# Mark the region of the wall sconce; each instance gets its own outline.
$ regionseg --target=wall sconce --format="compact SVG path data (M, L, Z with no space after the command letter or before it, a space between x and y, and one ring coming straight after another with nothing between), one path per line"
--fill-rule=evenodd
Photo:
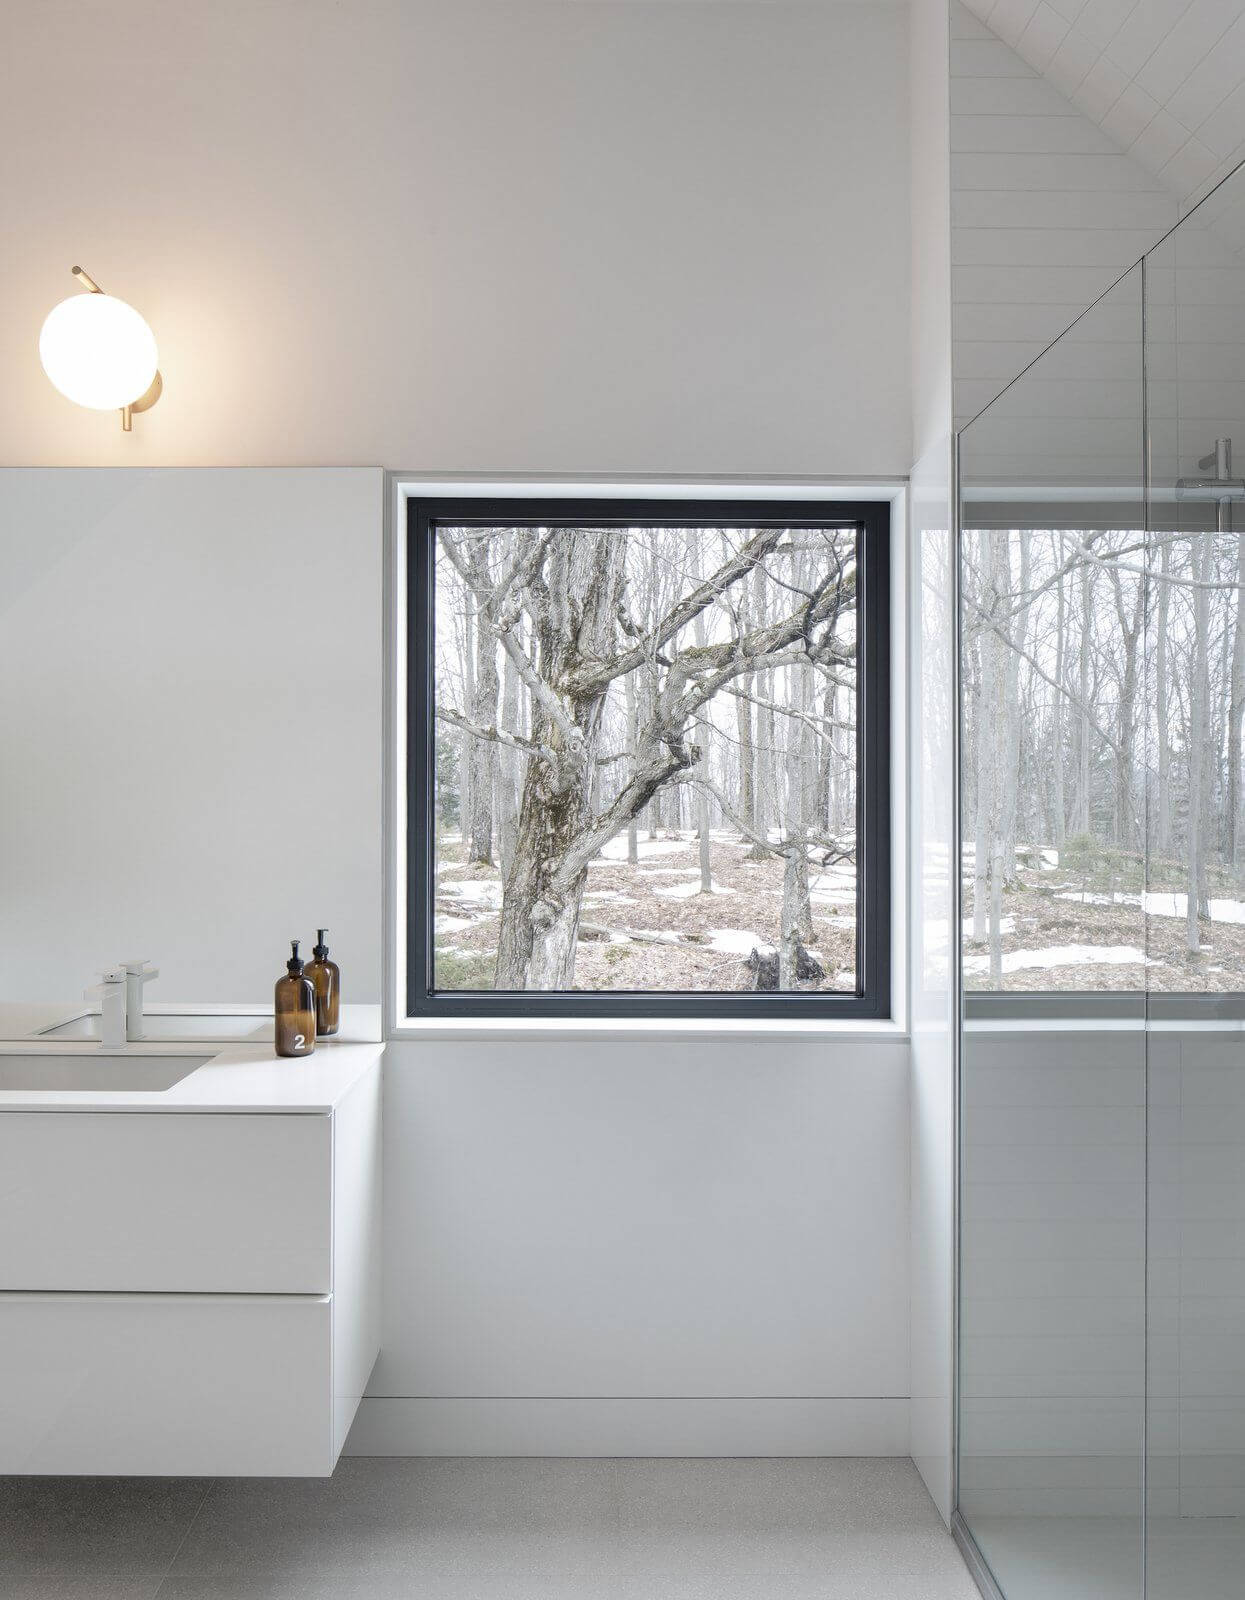
M40 360L50 381L67 398L84 407L103 410L120 409L122 430L130 433L132 413L148 410L161 395L162 385L155 335L141 315L125 302L103 292L83 269L75 265L71 271L88 293L72 295L51 309L42 327L39 342Z

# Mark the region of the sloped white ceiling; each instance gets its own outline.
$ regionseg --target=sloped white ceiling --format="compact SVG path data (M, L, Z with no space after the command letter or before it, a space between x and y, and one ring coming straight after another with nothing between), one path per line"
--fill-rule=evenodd
M1170 191L1186 207L1196 202L1245 155L1245 0L964 0L974 15Z

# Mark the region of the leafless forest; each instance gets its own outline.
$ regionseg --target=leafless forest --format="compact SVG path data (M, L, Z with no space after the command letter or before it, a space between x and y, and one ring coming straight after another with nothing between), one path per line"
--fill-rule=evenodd
M434 982L440 989L724 991L754 989L851 991L855 985L856 865L856 530L561 527L441 527L436 546L435 672L436 736Z
M1241 788L1241 735L1245 696L1245 553L1236 533L1027 530L969 531L964 537L964 942L966 983L977 988L1235 990L1245 987L1245 829Z

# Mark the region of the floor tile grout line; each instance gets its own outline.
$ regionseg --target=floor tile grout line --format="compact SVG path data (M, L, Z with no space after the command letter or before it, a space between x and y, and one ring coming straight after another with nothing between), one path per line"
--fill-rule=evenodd
M158 1600L186 1543L204 1508L217 1487L217 1480L213 1478L209 1480L200 1500L172 1554L167 1566L160 1575L152 1600Z

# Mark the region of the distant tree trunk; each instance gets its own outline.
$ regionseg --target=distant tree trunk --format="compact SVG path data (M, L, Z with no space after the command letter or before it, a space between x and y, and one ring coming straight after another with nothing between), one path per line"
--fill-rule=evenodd
M800 702L802 718L796 733L800 742L801 766L800 806L797 837L799 846L797 924L800 937L808 944L813 943L814 935L811 906L807 836L810 830L821 831L816 812L818 784L818 769L813 720L815 687L812 681L812 667L807 663L801 663L798 669L801 682Z
M624 679L624 688L628 733L628 745L633 773L639 738L638 705L634 673L627 673ZM636 866L639 861L638 839L639 825L637 816L631 816L627 832L627 857L629 865Z
M658 563L657 530L650 529L647 536L648 552L648 575L646 624L651 628L660 611L660 576ZM648 837L650 841L658 840L662 819L661 811L662 799L660 792L650 803L647 809ZM648 676L645 687L645 719L652 714L657 691L653 665L650 663Z
M1158 585L1156 653L1156 682L1157 760L1158 772L1156 806L1156 849L1161 858L1171 855L1171 744L1169 702L1169 660L1168 627L1171 592L1170 577L1171 557L1170 541L1164 538L1160 546L1160 581Z
M738 685L740 692L735 698L738 747L739 777L738 809L741 820L755 831L754 759L752 725L752 706L749 697L753 680L751 673L741 676Z
M1002 969L1001 944L1002 897L1005 874L1004 766L1007 752L1004 706L1007 682L1007 647L999 632L1010 585L1010 558L1003 535L986 535L986 583L985 606L987 624L982 631L982 716L977 729L980 762L978 836L980 852L987 859L976 866L978 875L985 871L988 888L988 929L991 985L1001 987Z
M1225 614L1224 625L1218 630L1220 638L1218 671L1212 673L1209 701L1210 714L1208 735L1211 754L1208 764L1207 785L1207 849L1211 844L1212 838L1221 865L1230 860L1226 796L1228 784L1225 756L1230 721L1231 681L1230 648L1232 631ZM1211 570L1212 582L1217 572L1216 557L1212 557ZM1212 601L1212 633L1215 626Z
M1186 925L1187 949L1191 954L1200 951L1199 917L1205 892L1205 837L1204 818L1206 795L1205 777L1207 761L1209 682L1209 611L1208 590L1203 586L1209 581L1212 534L1205 533L1195 537L1194 575L1200 585L1193 591L1194 631L1193 656L1190 675L1190 709L1187 836L1188 874Z
M474 801L473 768L473 751L478 742L471 734L463 732L460 753L460 828L465 856L469 859L471 825ZM464 710L469 715L475 699L475 647L474 604L469 592L464 619L465 639L463 657L464 685Z
M752 752L754 813L752 819L755 830L762 838L768 838L771 825L782 825L777 813L777 757L773 703L774 675L772 668L749 679L762 704L757 705L755 738ZM752 571L749 613L749 625L762 628L767 622L766 575L759 562Z
M993 740L987 728L988 710L986 699L986 671L989 631L983 627L977 640L978 668L974 687L975 711L973 722L975 738L975 807L972 942L978 945L985 943L988 932L989 828L992 781L989 765L989 752Z
M700 893L712 894L710 815L710 803L709 794L704 788L698 791L697 805L698 809L697 822L699 845ZM702 757L701 770L707 774L708 768L707 750L706 755Z
M1126 610L1120 573L1112 567L1111 575L1114 599L1124 656L1121 676L1118 718L1118 743L1115 755L1116 767L1114 826L1116 842L1125 848L1137 842L1134 825L1135 809L1132 796L1133 785L1138 677L1138 647L1144 614L1144 588L1141 582L1137 583L1135 600L1131 617Z
M1077 802L1076 833L1088 836L1090 830L1091 816L1091 722L1089 706L1090 698L1090 651L1092 612L1091 578L1089 562L1081 566L1081 627L1079 661L1079 701L1080 715L1078 752L1079 764Z
M653 841L658 840L660 817L660 796L649 803L646 809L648 840ZM655 696L655 688L651 681L646 681L644 688L644 704L641 717L646 722L652 713Z
M1064 703L1066 628L1065 584L1061 581L1056 584L1056 653L1054 677L1059 688L1053 699L1052 766L1053 770L1052 821L1052 842L1057 847L1062 845L1066 830L1065 759L1064 734ZM1058 541L1057 560L1061 553L1062 541L1061 537Z
M823 688L821 706L821 721L820 756L815 816L817 828L834 831L834 698L835 686L832 680L827 680Z
M791 839L784 852L784 873L780 925L778 988L790 992L798 987L799 923L799 888L800 860L804 861L806 874L807 864L803 841Z
M1021 653L1025 647L1030 605L1026 601L1006 626L1007 639L1004 643L1003 768L1001 775L1001 856L1006 884L1016 882L1018 802L1021 755L1021 730L1019 676ZM1019 593L1027 596L1031 567L1030 555L1032 534L1022 529L1019 533L1020 556L1019 573ZM1009 538L1003 545L1000 557L999 579L1002 584L1001 597L1011 593L1011 564Z
M1242 868L1242 722L1245 717L1245 538L1238 532L1235 536L1237 552L1228 742L1228 767L1227 822L1228 827L1227 860L1232 873L1239 876Z
M498 752L497 773L497 813L499 836L499 848L503 877L508 876L513 861L518 822L519 797L523 774L523 756L513 749L503 748ZM501 726L507 731L521 734L519 684L518 675L511 657L505 656L503 664Z
M497 767L497 745L489 740L473 739L470 744L472 805L467 860L474 864L493 865L493 798ZM481 606L476 615L476 660L475 685L469 715L478 726L495 726L497 721L500 681L497 664L497 633L486 606Z
M1004 785L1003 774L1003 729L999 727L1000 702L1005 676L1002 641L992 632L989 637L990 647L990 671L988 675L988 700L991 725L986 742L988 753L986 781L985 830L988 882L988 932L990 981L993 987L1002 987L1001 947L1002 895L1005 875L1003 855L1004 841L1002 818Z
M710 823L710 798L707 788L701 787L697 793L697 826L699 846L700 894L712 894ZM704 780L711 780L711 744L712 718L705 716L698 731L701 753L696 772ZM706 642L706 625L703 611L697 614L694 625L694 637L698 648L703 648ZM693 575L697 583L702 579L701 547L698 541L694 547Z
M854 733L850 727L836 729L833 757L835 765L835 808L834 831L840 833L855 825L854 808L856 797L854 783ZM848 721L854 712L855 704L850 692L836 686L833 699L835 722Z
M801 728L799 720L803 691L802 675L797 664L786 668L785 701L795 715L785 718L786 745L782 776L786 796L783 833L793 834L801 829L804 823L803 808L803 774Z

